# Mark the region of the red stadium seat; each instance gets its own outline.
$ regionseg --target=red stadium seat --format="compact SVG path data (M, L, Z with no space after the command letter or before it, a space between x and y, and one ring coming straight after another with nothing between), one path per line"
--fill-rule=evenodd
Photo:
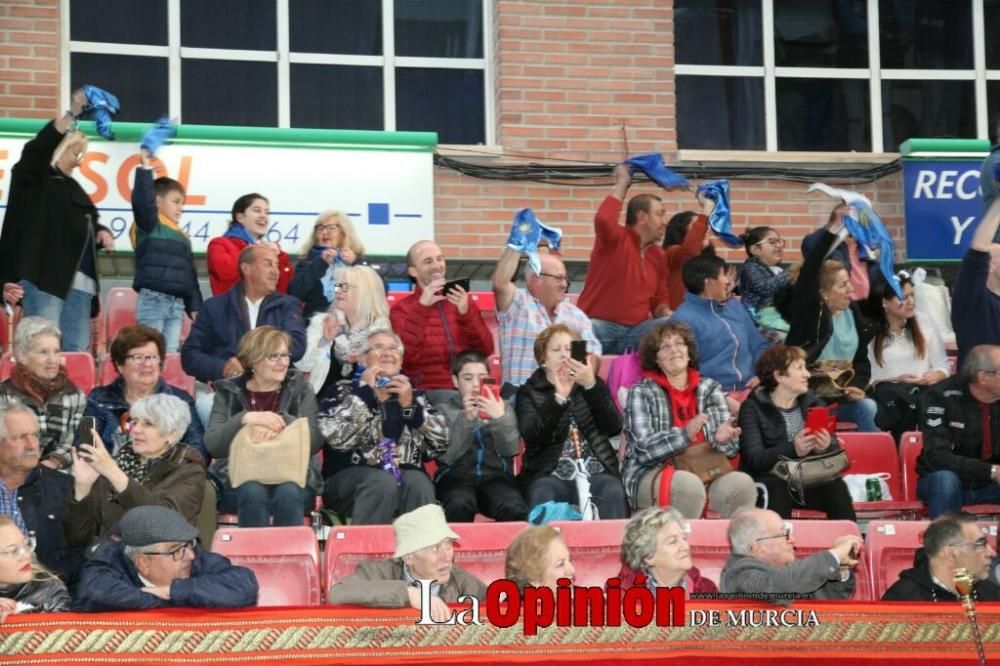
M487 584L504 577L504 568L506 549L515 536L530 525L524 522L481 522L477 523L455 523L449 525L461 538L455 549L455 562ZM352 573L361 560L390 558L395 550L395 538L391 525L333 526L327 540L325 550L325 588L327 595L334 584Z
M61 352L62 363L66 366L68 377L75 385L88 395L96 385L97 375L94 357L90 352Z
M495 296L492 290L488 291L469 291L469 299L476 304L481 311L496 311L496 305Z
M410 292L405 292L391 291L386 293L386 297L387 303L390 308L397 302L401 300L407 296Z
M625 525L628 520L575 521L553 521L550 525L560 530L570 551L576 577L575 585L604 587L608 579L617 575L621 567L620 549Z
M843 535L851 534L861 537L861 533L857 524L851 521L813 521L809 520L801 521L793 521L793 534L796 544L796 555L798 559L830 548L836 538ZM852 599L858 601L865 601L873 599L871 565L866 553L862 551L855 573L857 582Z
M269 527L265 528L224 528L217 531L212 544L212 551L227 557L236 564L248 567L256 574L260 587L258 606L283 606L318 605L322 603L319 547L313 530L307 527Z
M115 287L108 291L105 307L106 325L106 337L109 345L120 329L136 323L135 315L137 296L136 292L131 288L121 287Z
M13 370L15 362L11 353L5 353L0 359L0 381L4 381L9 378Z
M900 466L895 443L890 434L885 432L871 433L854 433L837 434L842 446L848 456L850 463L849 474L867 474L886 473L890 475L887 484L893 499L873 502L855 502L854 507L859 519L884 518L897 516L915 519L922 513L923 507L922 502L904 500L900 475Z
M695 520L688 521L690 530L687 536L692 554L692 560L702 576L707 578L718 584L720 579L720 575L730 551L727 535L729 521L721 519Z
M12 330L9 326L9 322L8 317L4 308L0 306L0 345L2 345L2 352L7 353L12 353L12 340L9 334ZM23 310L19 307L14 309L14 316L13 321L15 328L22 315Z
M903 434L900 449L902 478L904 487L903 492L905 499L912 501L919 501L916 490L918 476L916 470L917 460L922 451L923 442L922 433L918 432L908 432ZM973 505L963 505L962 510L978 516L990 516L1000 514L1000 505L994 504L977 504Z
M488 369L492 377L496 379L498 383L502 382L502 362L500 354L493 354L488 359Z
M493 337L493 348L495 351L499 351L500 347L499 324L496 318L496 312L492 309L487 310L481 310L480 314L483 320Z

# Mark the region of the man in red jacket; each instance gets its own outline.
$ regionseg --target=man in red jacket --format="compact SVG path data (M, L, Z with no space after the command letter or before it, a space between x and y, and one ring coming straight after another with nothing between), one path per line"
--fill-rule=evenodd
M407 351L403 363L402 371L411 381L414 387L425 391L453 389L450 367L456 357L463 351L474 350L488 357L493 351L493 337L482 318L478 307L472 302L464 289L457 287L446 294L441 291L446 281L446 262L440 247L432 241L416 242L407 253L408 272L415 282L415 291L391 307L390 318L393 330L400 336Z

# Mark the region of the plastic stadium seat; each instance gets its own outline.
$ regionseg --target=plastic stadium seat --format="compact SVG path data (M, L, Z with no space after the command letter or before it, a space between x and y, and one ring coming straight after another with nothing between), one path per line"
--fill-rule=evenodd
M3 352L8 353L12 351L11 346L12 342L11 338L8 317L4 308L0 306L0 344ZM14 309L14 317L13 319L15 328L22 315L23 310L19 307Z
M567 546L570 550L576 578L575 585L604 587L608 579L617 575L621 567L620 548L625 525L627 520L575 521L554 521L548 524L560 530Z
M849 474L865 474L888 473L890 477L886 482L893 499L873 502L854 502L854 508L859 518L884 518L897 516L915 519L922 513L923 507L921 502L903 499L900 466L895 442L889 433L879 432L877 433L843 433L838 435L842 447L846 452L850 461Z
M269 527L265 528L224 528L217 531L212 544L212 551L227 557L235 563L250 568L256 574L260 587L258 606L281 606L318 605L322 603L319 547L313 530L307 527Z
M455 549L455 562L487 584L504 577L504 568L506 549L515 536L530 525L524 522L482 522L478 523L454 523L449 525L461 538ZM359 561L370 559L383 559L391 556L395 549L395 538L391 525L366 525L362 526L336 526L331 529L325 548L325 589L328 593L335 583L354 572Z
M410 292L389 291L391 292L387 292L386 297L387 303L390 308L397 302L401 300L407 296Z
M880 599L888 588L898 580L900 572L913 566L915 551L922 546L924 533L930 521L872 521L868 526L865 548L872 573L874 599ZM980 528L990 541L991 545L996 546L997 531L995 523L979 523Z
M688 521L689 531L687 535L692 554L692 560L702 576L710 579L718 585L721 571L730 553L730 549L727 537L729 521L721 519L711 520L694 520Z
M500 354L493 354L488 359L488 369L492 377L496 379L498 383L502 383L502 362Z
M861 533L857 524L851 521L813 521L809 520L801 521L793 521L793 535L796 545L796 558L802 558L817 552L829 549L837 537L848 534L852 534L861 537ZM857 582L852 599L858 601L865 601L873 599L871 565L866 553L862 550L855 572Z
M919 501L916 490L918 476L916 470L917 459L922 451L923 442L922 433L918 432L906 432L902 436L900 451L904 498L911 501ZM963 505L961 510L980 516L1000 514L1000 504L976 504L974 505Z
M480 314L483 320L490 332L493 338L493 348L495 351L499 351L500 347L499 324L496 318L496 312L492 309L487 310L481 310Z
M476 304L481 311L496 311L496 306L495 295L492 290L488 291L470 291L469 294L470 300Z
M109 345L120 329L136 323L135 315L137 296L136 292L131 288L121 287L115 287L108 291L105 307L106 325L106 337Z

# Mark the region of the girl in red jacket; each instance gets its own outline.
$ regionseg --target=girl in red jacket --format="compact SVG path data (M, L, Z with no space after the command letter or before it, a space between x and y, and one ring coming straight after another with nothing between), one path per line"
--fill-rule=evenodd
M262 195L255 193L249 193L238 198L232 207L232 220L228 229L224 235L213 239L209 242L207 257L211 291L214 296L224 293L237 284L240 280L238 261L240 252L251 243L268 243L279 253L279 278L277 288L279 292L286 293L293 274L290 259L277 243L264 240L269 228L269 201Z

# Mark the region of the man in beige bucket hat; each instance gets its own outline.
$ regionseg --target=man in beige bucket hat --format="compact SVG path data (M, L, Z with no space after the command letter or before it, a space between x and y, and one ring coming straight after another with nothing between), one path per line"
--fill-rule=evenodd
M458 602L461 596L472 596L481 601L485 598L486 586L478 579L454 563L454 542L460 538L447 524L444 512L438 504L427 504L398 517L393 523L396 540L396 550L391 559L361 561L353 574L336 583L329 593L328 603L393 608L409 606L421 610L421 592L418 581L433 581L430 588L431 618L439 622L447 620L451 614L446 604Z

